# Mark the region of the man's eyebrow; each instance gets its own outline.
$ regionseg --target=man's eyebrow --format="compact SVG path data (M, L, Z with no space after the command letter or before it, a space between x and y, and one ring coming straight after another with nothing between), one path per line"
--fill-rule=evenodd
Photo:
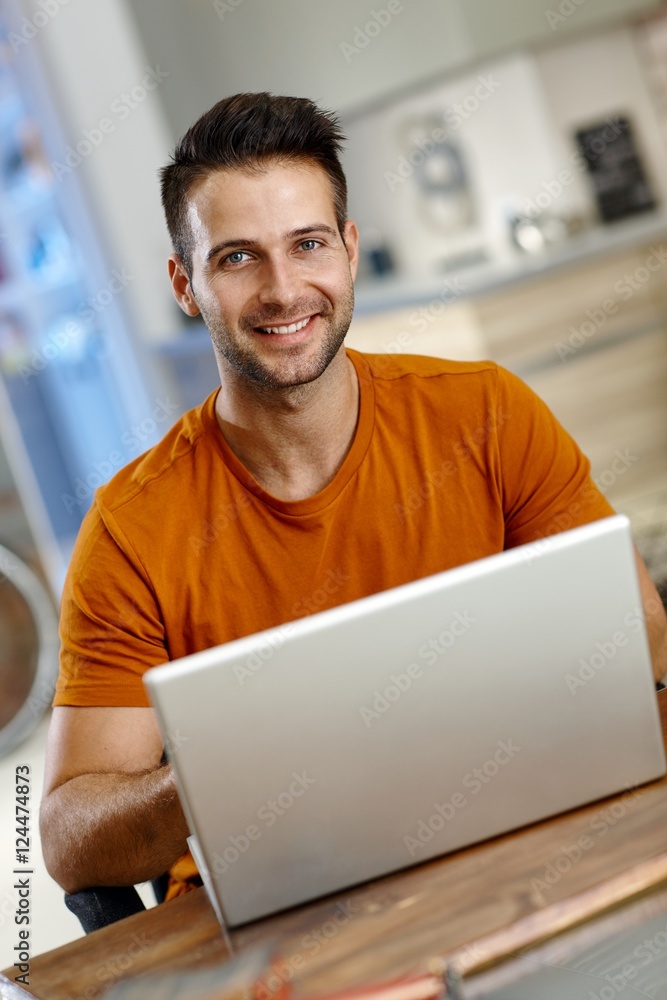
M240 237L233 239L225 240L215 245L206 255L206 265L210 264L213 259L226 250L241 247L254 248L260 246L259 241L249 238L245 239ZM321 223L316 223L311 225L295 229L285 234L285 239L292 239L317 233L323 233L335 238L339 235L338 231L327 224Z
M294 230L286 234L286 238L290 239L311 234L317 232L326 234L333 237L337 237L339 234L337 230L324 223L319 224L317 223L312 225Z
M259 245L258 241L252 239L237 238L229 240L223 241L215 245L206 255L206 263L208 264L217 256L225 250L235 248L241 246L253 248Z

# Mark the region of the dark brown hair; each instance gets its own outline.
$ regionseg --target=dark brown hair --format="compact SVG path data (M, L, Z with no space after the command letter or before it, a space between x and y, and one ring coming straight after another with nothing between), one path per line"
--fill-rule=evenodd
M313 160L326 171L332 184L336 218L341 237L347 217L347 185L340 161L341 146L345 138L334 115L319 108L310 99L278 96L263 92L240 94L224 98L198 119L176 146L171 162L160 170L162 204L174 251L179 257L187 273L191 277L193 244L187 218L187 198L194 183L215 170L253 168L272 160Z

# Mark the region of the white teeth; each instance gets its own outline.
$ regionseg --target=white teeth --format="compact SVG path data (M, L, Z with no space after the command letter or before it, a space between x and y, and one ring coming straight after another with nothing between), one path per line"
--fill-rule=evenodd
M310 320L311 316L299 322L288 325L290 326L270 327L259 328L265 332L273 334L293 334L304 328Z

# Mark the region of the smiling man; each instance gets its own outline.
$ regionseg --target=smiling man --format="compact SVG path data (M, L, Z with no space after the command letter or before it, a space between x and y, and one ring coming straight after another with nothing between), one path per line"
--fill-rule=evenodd
M353 222L336 218L329 176L317 162L286 160L251 169L215 171L200 182L189 197L186 226L193 245L190 262L182 251L170 257L171 282L178 302L188 315L201 314L212 336L224 391L216 395L216 416L224 438L256 479L278 497L297 500L317 492L331 480L348 448L357 422L358 386L354 367L342 345L352 318L358 246L358 234Z
M171 871L170 895L184 891L198 879L192 859L185 853L187 829L141 677L149 667L273 626L606 516L613 511L591 481L589 463L543 404L521 381L491 362L459 363L411 356L379 357L345 350L344 339L351 320L358 251L358 231L346 214L346 183L339 159L342 135L334 118L306 100L250 93L221 100L188 131L162 175L163 203L174 250L168 262L173 294L185 314L201 314L212 336L221 387L179 420L159 444L121 470L97 493L79 534L63 594L61 668L50 734L41 818L43 851L50 872L66 890L132 884ZM642 563L638 563L656 678L667 668L667 631L660 601ZM193 734L172 734L172 752Z

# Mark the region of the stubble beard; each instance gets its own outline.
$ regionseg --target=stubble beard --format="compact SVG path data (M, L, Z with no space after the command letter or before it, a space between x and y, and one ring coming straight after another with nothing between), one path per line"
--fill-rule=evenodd
M257 336L251 332L258 326L264 327L272 325L272 320L277 317L285 321L289 321L283 310L276 309L273 317L269 313L246 317L241 325L241 336L235 339L224 324L213 319L200 310L211 337L216 352L225 359L241 378L266 389L280 389L304 385L314 381L322 375L337 354L345 338L352 319L354 304L354 291L351 283L345 296L338 300L337 316L328 300L323 300L318 303L306 303L292 310L295 319L305 315L318 313L318 322L325 325L316 354L299 362L300 345L282 349L273 364L268 364L255 352L241 342L244 328L249 330L248 336Z

